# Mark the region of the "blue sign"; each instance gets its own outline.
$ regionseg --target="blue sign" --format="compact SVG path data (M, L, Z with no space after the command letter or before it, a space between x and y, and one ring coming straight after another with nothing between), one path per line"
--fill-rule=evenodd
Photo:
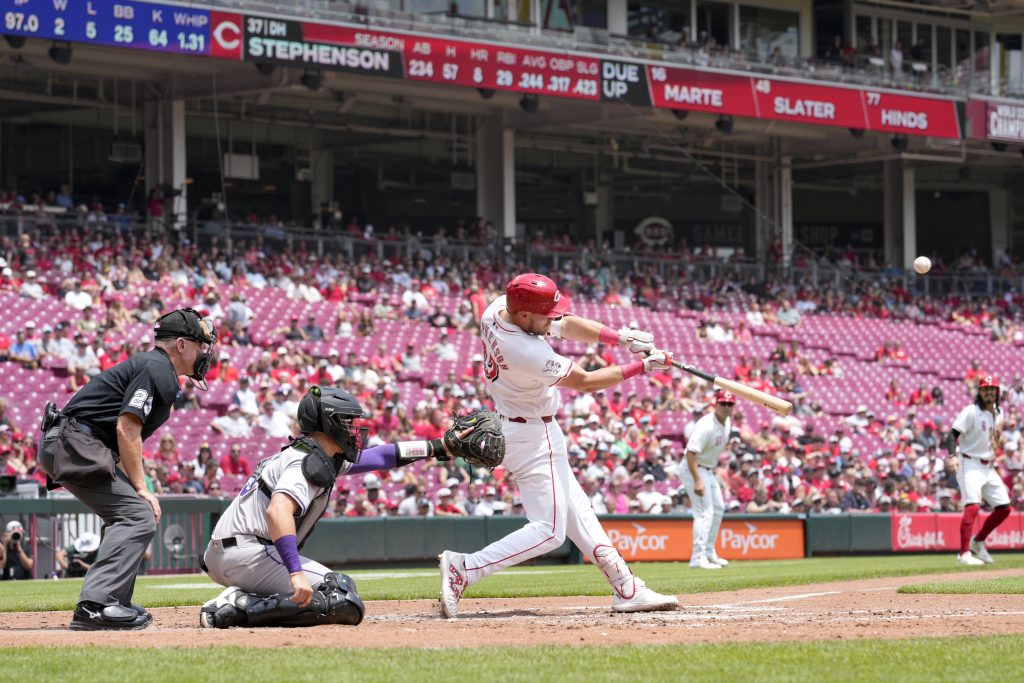
M2 33L37 38L188 54L210 55L210 10L147 2L113 2L109 0L0 0L3 16Z

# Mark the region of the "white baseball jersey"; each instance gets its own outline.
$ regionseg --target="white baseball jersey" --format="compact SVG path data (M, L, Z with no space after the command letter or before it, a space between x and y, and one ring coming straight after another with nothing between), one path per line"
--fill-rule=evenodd
M538 418L555 414L561 404L560 394L556 386L570 372L573 361L555 352L544 338L526 333L511 323L499 317L499 312L506 310L506 296L501 296L488 306L481 318L481 337L485 352L484 371L497 412L508 417Z
M964 454L978 458L987 459L991 457L991 439L994 429L1001 429L1003 419L1001 411L996 417L990 412L982 409L976 404L972 403L964 408L953 422L952 428L960 432L958 443L959 451Z
M686 446L686 451L697 453L697 464L702 467L714 468L718 465L719 457L726 445L731 431L731 418L727 418L724 424L719 422L712 411L700 418L697 422ZM685 468L686 464L684 460L681 466Z
M324 490L312 485L301 472L301 464L307 453L294 448L289 448L271 457L250 477L241 491L221 517L212 535L215 540L237 535L250 535L271 539L267 517L268 498L260 491L259 479L263 480L274 493L284 492L298 504L297 516L303 516L312 500Z

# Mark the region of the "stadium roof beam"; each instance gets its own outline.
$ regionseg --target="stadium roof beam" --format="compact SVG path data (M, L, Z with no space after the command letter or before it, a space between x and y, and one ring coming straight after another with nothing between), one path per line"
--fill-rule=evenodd
M596 106L592 103L581 105L571 103L559 102L558 105L542 112L528 113L515 109L503 110L503 124L505 128L521 129L572 125L577 124L628 119L636 119L639 115L650 116L653 110L649 109L628 109L624 107L605 104Z

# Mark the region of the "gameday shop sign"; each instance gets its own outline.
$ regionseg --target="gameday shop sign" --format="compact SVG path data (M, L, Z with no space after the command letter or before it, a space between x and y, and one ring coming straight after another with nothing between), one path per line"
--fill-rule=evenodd
M726 517L722 523L716 548L718 555L729 560L795 559L804 557L804 521L799 519L739 519ZM611 541L626 561L689 561L692 549L692 520L681 518L645 519L603 518L601 522Z

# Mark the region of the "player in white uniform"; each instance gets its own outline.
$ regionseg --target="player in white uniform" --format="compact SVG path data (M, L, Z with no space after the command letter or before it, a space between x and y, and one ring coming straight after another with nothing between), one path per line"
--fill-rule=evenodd
M715 470L721 453L728 442L731 429L731 416L736 397L729 391L720 390L715 393L715 409L698 420L686 446L685 460L679 464L678 474L692 502L693 518L693 540L690 567L705 569L719 569L728 564L727 560L718 557L715 547L718 533L724 513L724 500Z
M219 520L203 559L203 568L214 581L229 588L201 608L200 625L207 628L227 628L233 626L302 626L330 623L357 625L363 618L364 606L351 579L299 554L298 550L326 509L336 477L393 468L447 452L441 440L388 444L362 450L367 428L357 428L354 421L364 415L355 397L344 390L314 386L301 400L297 413L299 428L303 435L277 454L262 460L239 494Z
M505 294L487 308L481 318L481 337L485 351L484 372L506 440L505 467L518 488L529 524L471 555L444 550L440 557L442 614L451 619L458 614L458 602L467 588L492 573L556 549L569 537L605 575L614 590L612 608L623 613L677 608L677 597L658 594L634 576L598 521L590 501L570 469L564 436L555 417L561 402L559 386L582 392L601 391L649 370L670 368L670 355L654 348L652 334L628 329L615 331L600 323L568 314L569 298L560 294L554 281L538 274L525 274L510 281ZM554 351L544 338L545 334L592 344L599 341L622 345L646 358L621 366L610 366L589 372Z
M973 566L994 563L993 559L985 546L985 538L1010 515L1010 502L1007 488L994 467L995 452L998 448L1003 416L999 406L1000 390L997 378L992 375L980 377L978 395L975 402L965 407L952 424L952 431L957 440L960 463L957 474L964 510L961 523L961 551L957 558L957 564ZM972 536L974 525L983 501L991 505L992 511L977 534Z

